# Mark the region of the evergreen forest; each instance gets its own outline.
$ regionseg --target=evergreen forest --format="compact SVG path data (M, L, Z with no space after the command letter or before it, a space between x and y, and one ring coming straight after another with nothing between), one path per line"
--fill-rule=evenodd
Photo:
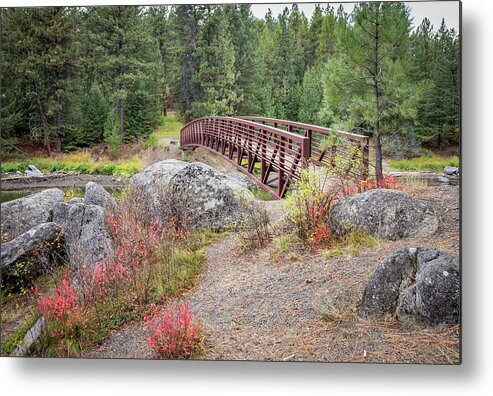
M426 17L423 21L412 21L409 8L402 2L358 3L351 15L325 4L317 5L312 15L306 16L295 3L276 16L270 11L261 19L255 17L249 4L209 5L10 8L1 10L1 85L2 146L10 146L21 140L29 140L44 147L48 155L100 143L117 144L145 139L157 126L162 115L173 110L184 123L202 116L257 115L303 122L372 135L377 155L383 149L385 154L410 157L419 155L421 148L438 149L459 144L460 108L460 43L458 33L443 22L435 28Z

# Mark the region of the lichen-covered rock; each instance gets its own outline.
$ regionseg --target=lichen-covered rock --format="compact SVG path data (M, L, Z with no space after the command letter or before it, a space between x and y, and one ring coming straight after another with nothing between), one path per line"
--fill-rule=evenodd
M241 221L244 211L238 199L240 195L253 200L253 195L250 191L222 173L207 165L199 162L195 162L185 167L174 175L169 184L170 198L173 202L172 213L181 219L185 218L191 228L198 230L222 230L232 224Z
M54 188L21 198L7 202L1 204L1 240L5 242L13 239L40 224L52 221L52 214L54 206L59 202L63 202L64 194L62 190Z
M460 314L460 289L459 256L436 249L424 249L417 252L417 271L415 284L407 289L401 294L397 308L397 315L399 320L407 322L421 322L432 325L437 325L443 323L454 324L459 322Z
M400 321L433 325L458 323L460 312L460 289L459 256L434 248L410 248L397 251L379 265L365 288L360 307L360 315L364 318L373 318L380 319L386 316L396 315Z
M409 286L412 278L416 271L413 255L413 250L404 249L396 252L380 263L369 282L365 288L360 309L360 315L363 317L383 317L387 314L391 314L395 312L400 293L402 292L404 288Z
M60 232L60 227L56 224L52 222L46 222L38 225L29 230L6 243L2 243L1 250L1 259L0 268L3 276L10 273L10 267L17 262L20 258L31 254L35 249L46 250L51 250L50 244L57 238Z
M84 198L78 197L72 197L68 202L68 204L80 203L84 203Z
M387 189L374 189L339 200L332 209L329 215L328 221L333 232L338 235L343 235L355 231L364 231L377 238L396 240L415 236L432 235L438 228L438 220L429 207L415 198L399 191Z
M102 262L110 258L113 252L112 247L112 241L105 222L105 211L101 206L78 203L71 204L65 203L59 203L54 210L54 221L61 226L68 258L72 265L78 267L84 265L91 265Z
M130 183L130 192L134 194L142 201L141 203L152 217L159 217L164 209L161 207L163 202L160 198L166 190L171 179L176 173L188 165L188 163L183 161L172 159L158 162L146 168L132 177Z
M116 207L116 202L109 192L108 192L100 185L96 183L92 182L88 182L85 187L85 194L84 203L88 205L99 205L105 209L114 210Z

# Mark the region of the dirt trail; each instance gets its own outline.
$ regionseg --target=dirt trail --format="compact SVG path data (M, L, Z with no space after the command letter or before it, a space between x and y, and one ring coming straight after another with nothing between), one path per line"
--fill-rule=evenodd
M208 247L204 269L197 279L196 285L182 297L199 317L206 336L206 348L205 359L342 361L416 362L441 363L456 362L458 358L458 327L431 329L408 327L397 322L375 323L362 322L357 316L356 308L365 284L380 261L394 250L408 246L437 246L458 253L459 220L458 215L458 187L442 186L424 189L418 193L423 200L432 202L441 220L440 231L434 237L394 242L380 241L378 247L362 248L356 258L346 252L333 258L325 258L321 253L293 247L294 256L281 253L272 245L248 254L242 253L237 239L231 235ZM145 326L141 323L127 326L87 353L86 357L141 358L153 357L146 344ZM282 210L280 201L267 202L271 219L281 222ZM332 318L327 322L322 319L322 312Z

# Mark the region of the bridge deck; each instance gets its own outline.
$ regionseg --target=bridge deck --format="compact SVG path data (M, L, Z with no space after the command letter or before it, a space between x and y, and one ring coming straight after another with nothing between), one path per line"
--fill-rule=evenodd
M330 167L349 176L366 179L368 175L368 137L290 121L255 117L203 117L193 121L183 127L180 136L180 146L184 148L202 146L222 155L275 197L282 198L292 182L299 179L301 170L311 162L315 164Z

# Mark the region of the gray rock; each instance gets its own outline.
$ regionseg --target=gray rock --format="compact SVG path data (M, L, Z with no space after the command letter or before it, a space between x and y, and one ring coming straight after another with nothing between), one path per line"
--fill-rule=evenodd
M410 322L419 322L431 325L437 325L443 323L454 324L459 322L460 314L460 289L459 256L436 249L423 249L417 253L417 271L415 284L407 289L401 294L397 308L397 316L401 321Z
M40 224L20 235L8 242L2 244L1 249L1 261L0 268L2 272L2 275L10 273L9 267L16 263L21 257L31 254L35 249L47 249L49 244L55 240L61 231L59 226L52 222Z
M174 203L172 209L174 215L181 219L186 219L190 227L197 230L223 230L229 225L241 220L244 212L238 198L240 194L253 200L253 194L247 189L222 173L203 163L196 162L190 164L175 174L170 182L170 200Z
M78 197L72 197L68 202L68 204L80 203L84 203L84 198Z
M130 192L135 194L144 201L142 203L153 217L159 217L163 211L162 204L160 197L167 188L171 179L176 173L189 164L183 161L172 159L158 162L146 168L141 172L134 175L130 181Z
M381 319L386 316L396 315L400 321L430 325L458 323L460 312L460 290L459 257L453 254L433 248L411 248L397 251L379 265L365 288L360 307L360 315L364 318L372 318Z
M438 228L438 220L429 207L418 200L402 192L388 189L374 189L339 200L334 206L329 215L328 221L333 232L337 235L342 235L358 230L367 232L374 237L395 240L411 237L417 235L432 235Z
M360 315L365 318L376 317L380 318L388 314L391 315L395 312L400 293L404 288L409 286L413 275L416 271L415 262L414 258L417 250L404 249L396 252L380 263L364 290L362 301L360 308Z
M63 202L64 194L62 190L54 188L45 190L39 193L34 194L21 198L7 202L1 204L1 223L2 241L8 241L24 233L34 227L40 224L52 221L52 214L54 206L59 202Z
M105 261L110 258L113 252L111 238L105 222L105 211L101 206L76 203L72 204L62 203L58 203L54 210L54 221L62 227L66 250L69 261L76 267L84 266L88 266Z
M96 183L92 182L88 182L85 187L85 194L84 203L88 205L98 205L106 209L112 210L116 209L116 202L114 198L100 185Z
M459 168L457 167L453 167L447 166L445 167L444 168L444 172L445 174L450 176L451 175L458 175L459 173Z
M43 174L38 168L33 165L29 165L27 170L25 172L26 175L29 176L36 177L43 176Z

